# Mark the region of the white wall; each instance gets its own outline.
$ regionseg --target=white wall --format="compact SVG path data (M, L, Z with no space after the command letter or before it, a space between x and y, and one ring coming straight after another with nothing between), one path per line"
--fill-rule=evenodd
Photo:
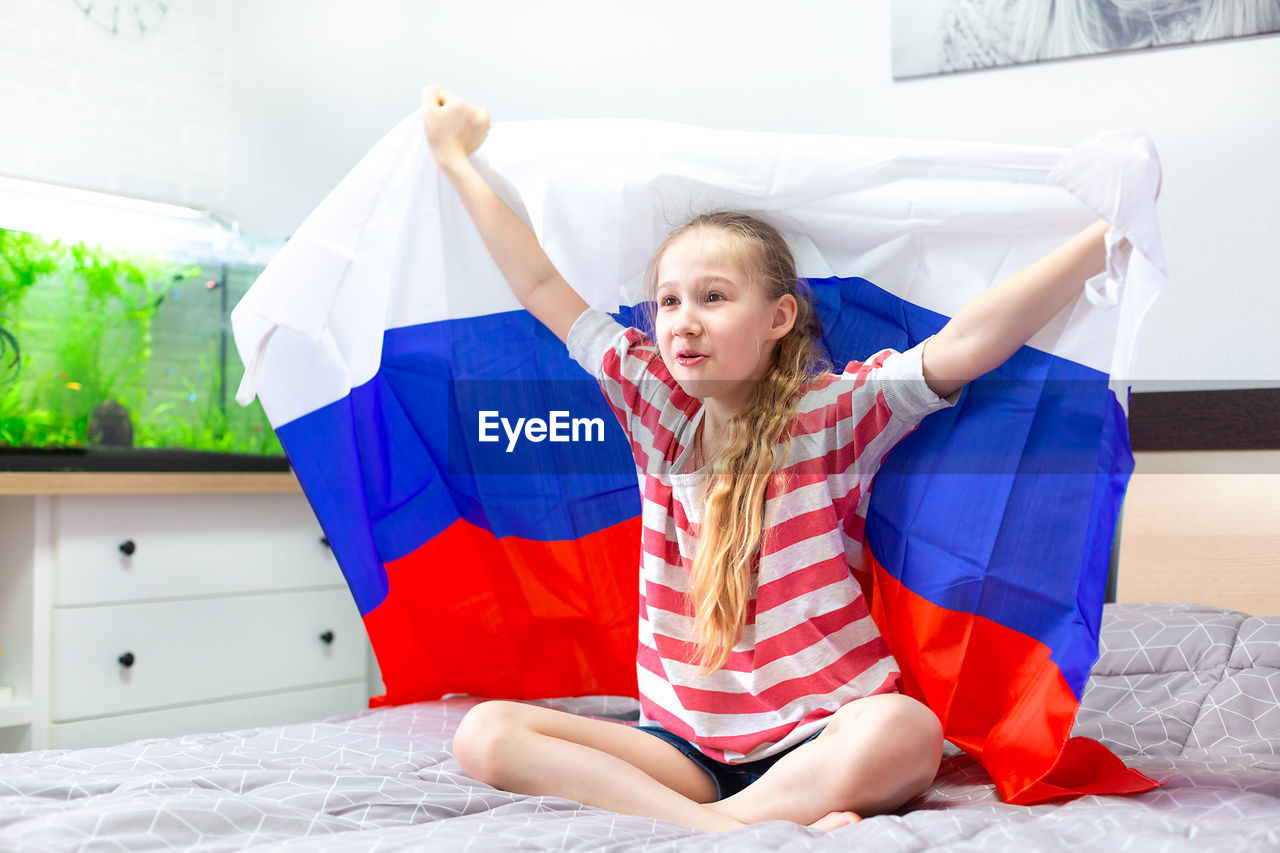
M0 4L0 173L229 211L231 179L230 120L230 5L216 0L177 0L158 27L144 36L129 34L114 35L85 18L72 0L3 0Z
M811 0L786 5L761 0L178 0L160 29L127 47L82 37L98 56L34 47L37 70L14 57L8 24L18 23L23 37L54 19L31 11L52 6L69 32L76 13L71 0L8 0L0 6L0 106L18 105L38 130L0 141L0 172L77 177L75 182L226 208L261 236L286 236L392 124L417 107L423 84L436 81L489 108L495 120L563 117L649 117L729 129L939 138L1072 146L1104 127L1141 128L1155 140L1166 174L1159 204L1172 284L1148 316L1137 361L1137 378L1169 381L1160 387L1280 385L1280 348L1273 339L1280 314L1280 36L1257 37L893 82L890 71L890 0ZM191 98L216 106L212 68L227 62L224 124L208 128L208 140L226 140L222 158L172 153L172 180L135 162L135 148L121 141L105 151L81 130L101 122L113 123L115 137L142 134L172 110L172 98L161 99L154 88L185 86ZM86 104L90 84L78 82L71 97L44 77L82 81L87 65L105 67L109 55L123 67L164 72L125 80L137 96L127 105L121 97L86 123L70 101ZM185 67L185 52L163 46L184 39L205 58ZM54 163L39 140L58 136L65 153ZM170 103L147 120L131 103ZM167 131L194 139L193 115ZM197 163L223 164L197 178Z

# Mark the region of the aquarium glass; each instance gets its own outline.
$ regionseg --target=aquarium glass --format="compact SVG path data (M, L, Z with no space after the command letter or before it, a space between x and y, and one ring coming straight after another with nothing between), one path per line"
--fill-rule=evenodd
M258 402L243 408L233 399L244 370L233 345L228 314L283 243L238 237L225 245L146 250L81 242L18 230L0 229L0 454L70 448L202 451L221 454L283 457L283 451Z

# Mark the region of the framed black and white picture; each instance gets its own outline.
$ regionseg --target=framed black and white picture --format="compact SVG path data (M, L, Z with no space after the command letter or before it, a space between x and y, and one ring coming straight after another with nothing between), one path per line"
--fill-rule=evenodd
M892 0L893 78L899 79L1057 59L1280 32L1280 0Z

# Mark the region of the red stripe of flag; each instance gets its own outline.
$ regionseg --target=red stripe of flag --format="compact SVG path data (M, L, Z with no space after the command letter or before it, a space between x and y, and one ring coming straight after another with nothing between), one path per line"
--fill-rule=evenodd
M1122 794L1149 790L1161 784L1128 767L1098 741L1069 736L1078 710L1078 701L1049 655L1049 648L1035 639L986 618L936 606L899 583L865 547L864 558L875 579L871 612L903 672L904 692L928 705L942 721L944 736L983 764L1004 801L1024 805L1087 793Z

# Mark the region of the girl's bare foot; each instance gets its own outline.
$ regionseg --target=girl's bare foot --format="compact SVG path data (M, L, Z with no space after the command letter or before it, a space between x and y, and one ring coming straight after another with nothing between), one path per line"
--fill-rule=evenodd
M853 824L862 820L859 815L851 811L833 811L808 826L824 833L832 831L840 827Z

